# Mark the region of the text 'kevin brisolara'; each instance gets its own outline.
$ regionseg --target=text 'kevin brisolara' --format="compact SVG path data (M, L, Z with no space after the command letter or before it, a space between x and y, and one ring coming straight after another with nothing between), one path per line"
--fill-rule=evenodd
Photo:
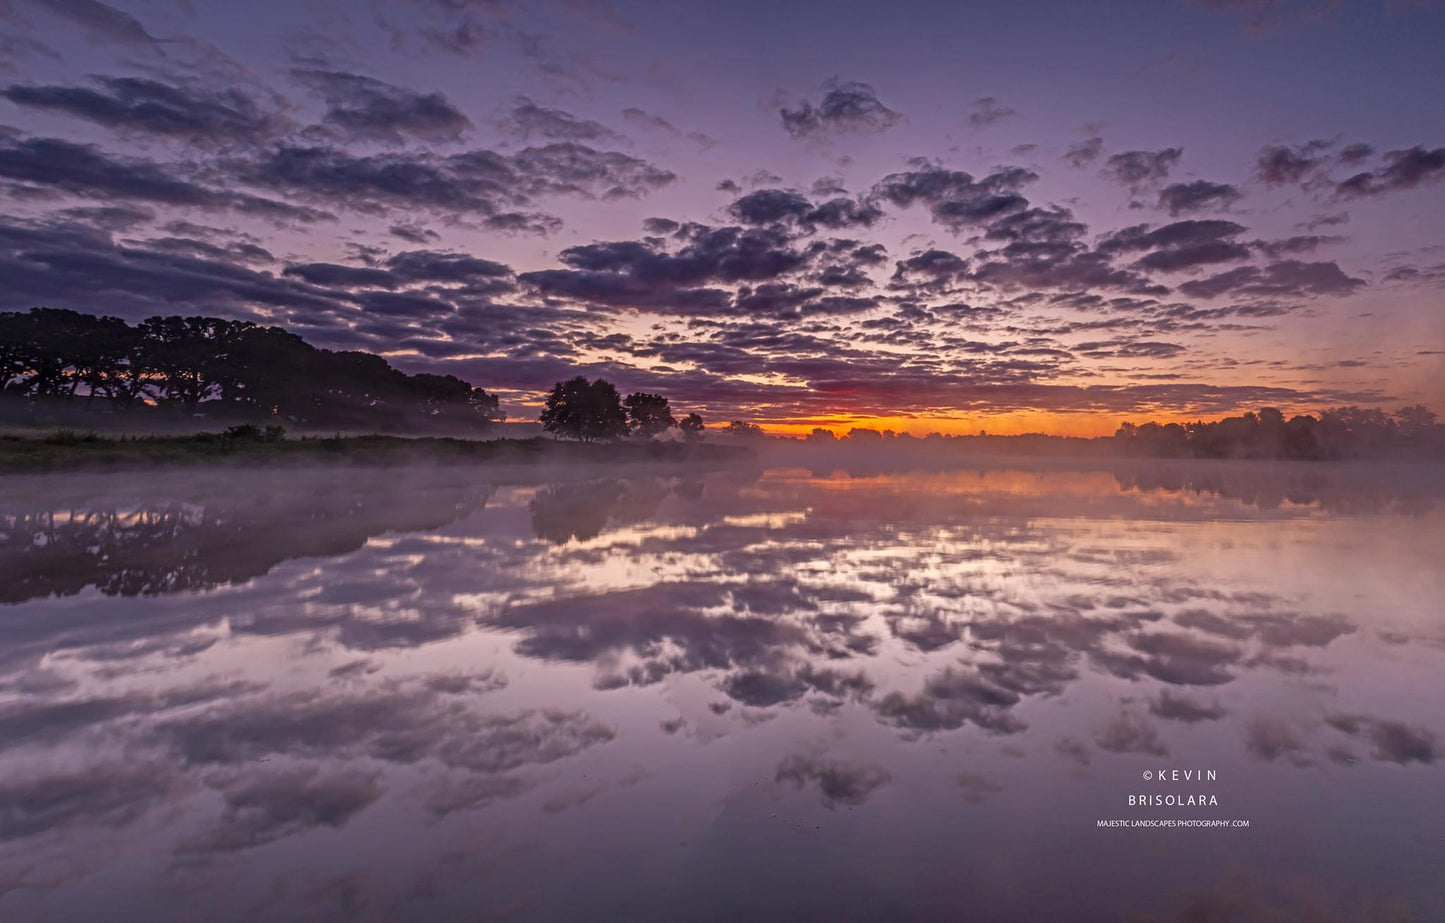
M1128 795L1128 806L1218 806L1217 795L1152 795Z

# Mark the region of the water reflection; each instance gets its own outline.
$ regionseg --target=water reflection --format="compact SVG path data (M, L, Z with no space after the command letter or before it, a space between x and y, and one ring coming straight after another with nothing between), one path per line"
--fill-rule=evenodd
M1056 465L860 474L773 470L530 483L486 480L475 471L224 473L92 484L73 477L10 480L0 512L0 772L0 909L7 919L133 918L308 919L605 919L939 919L966 903L985 918L1098 920L1439 919L1445 908L1434 884L1445 840L1420 812L1440 785L1442 660L1439 477L1422 470L1150 462L1075 470ZM1142 770L1213 769L1218 807L1127 807L1128 795L1182 791L1141 785ZM1099 829L1099 818L1249 818L1251 829Z
M493 489L445 468L412 481L391 472L303 470L281 474L260 475L237 472L230 478L163 477L160 484L133 476L129 485L113 485L101 497L87 495L80 483L53 477L13 479L0 512L0 568L7 574L0 603L18 602L39 596L76 594L91 586L108 595L135 596L198 590L246 581L291 558L340 555L361 548L370 537L386 532L431 530L483 507Z

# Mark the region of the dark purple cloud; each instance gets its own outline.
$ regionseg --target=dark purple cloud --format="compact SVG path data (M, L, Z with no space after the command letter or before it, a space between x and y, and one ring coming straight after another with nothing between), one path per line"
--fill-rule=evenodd
M1158 199L1159 207L1168 211L1172 217L1185 213L1226 209L1241 199L1242 195L1236 187L1230 184L1198 180L1188 182L1171 184L1161 189Z
M1445 178L1445 147L1428 150L1419 145L1408 149L1391 151L1384 154L1385 164L1374 171L1356 174L1338 183L1335 188L1338 194L1344 197L1373 196L1408 189Z
M314 69L296 69L291 72L295 79L308 87L325 101L327 108L322 120L323 136L334 136L340 140L379 141L400 146L409 138L435 142L457 141L472 123L444 94L437 92L423 93L354 73Z
M795 138L835 132L855 132L872 133L884 131L897 123L903 117L882 103L871 85L861 82L835 80L826 85L823 97L816 105L806 99L795 107L782 106L777 112L785 130Z
M1139 188L1165 180L1183 154L1182 148L1175 147L1153 151L1131 150L1109 156L1102 171L1104 176L1132 189Z
M0 95L21 106L62 113L122 131L167 137L203 146L259 141L285 130L288 122L272 101L261 101L236 88L208 89L197 86L180 86L140 77L96 77L96 87L19 84L8 86Z

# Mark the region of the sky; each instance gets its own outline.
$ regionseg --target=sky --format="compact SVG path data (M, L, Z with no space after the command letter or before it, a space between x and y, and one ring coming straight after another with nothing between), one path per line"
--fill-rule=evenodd
M907 431L1108 434L1123 420L1211 419L1267 405L1301 413L1344 404L1445 406L1445 3L1395 0L1189 0L867 4L452 0L210 2L206 0L0 0L0 311L52 306L139 320L158 314L203 314L281 325L320 347L374 351L405 371L452 373L499 395L510 419L533 419L550 384L578 373L669 397L676 412L700 411L708 421L751 420L778 434L866 426Z

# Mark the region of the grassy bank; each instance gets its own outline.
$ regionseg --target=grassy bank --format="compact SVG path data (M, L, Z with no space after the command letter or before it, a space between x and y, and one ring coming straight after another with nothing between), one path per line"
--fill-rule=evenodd
M582 443L539 438L480 440L433 437L412 438L382 435L285 438L249 427L238 431L169 436L109 437L64 431L41 438L0 436L0 473L31 473L64 470L217 464L244 465L321 465L350 464L374 466L413 464L625 464L658 463L716 464L749 460L753 453L735 446L665 442Z

